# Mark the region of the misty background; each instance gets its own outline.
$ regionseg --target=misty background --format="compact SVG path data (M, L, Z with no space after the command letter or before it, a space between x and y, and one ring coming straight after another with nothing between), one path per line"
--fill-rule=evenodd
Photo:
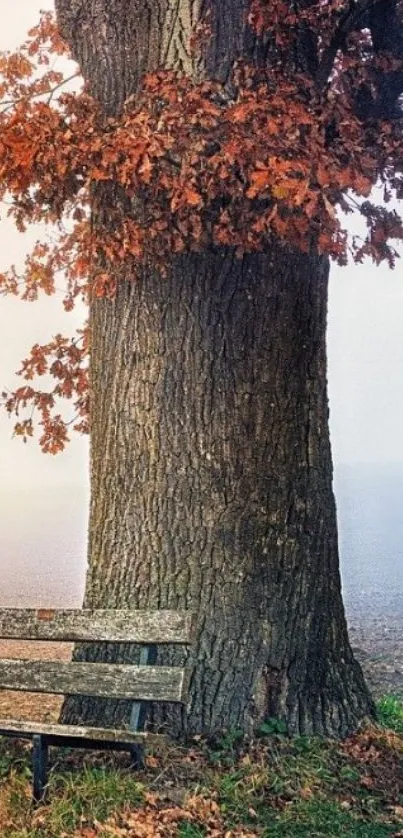
M343 584L348 611L363 615L367 612L403 616L403 520L401 512L403 488L403 271L399 260L394 272L368 264L331 269L328 340L331 431L335 469L335 488L338 508ZM88 496L88 441L74 436L66 452L55 457L42 454L34 440L26 445L11 436L13 421L0 412L0 605L80 605L84 582ZM0 390L19 386L15 372L33 344L46 342L57 332L72 333L81 322L83 311L64 314L57 296L30 303L0 296ZM0 49L11 49L23 40L29 27L37 23L39 8L53 8L50 0L20 0L15 4L0 0L0 13L3 24L0 34ZM0 219L0 272L14 262L18 266L41 231L33 229L20 235L6 217L5 207Z

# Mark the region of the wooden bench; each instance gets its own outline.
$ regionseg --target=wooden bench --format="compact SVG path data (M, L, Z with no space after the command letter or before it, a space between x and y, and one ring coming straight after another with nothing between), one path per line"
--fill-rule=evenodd
M147 702L186 703L188 677L186 669L172 666L154 666L157 648L161 644L189 645L192 637L192 619L190 613L169 611L14 609L0 608L0 638L14 640L81 642L135 643L141 646L139 665L39 660L0 659L0 689L64 695L80 695L133 700L130 722L127 729L88 727L77 725L51 724L26 720L0 719L0 735L33 739L33 795L35 802L43 799L47 778L48 745L97 749L127 750L131 752L134 764L139 765L144 744L160 740L161 736L143 731Z

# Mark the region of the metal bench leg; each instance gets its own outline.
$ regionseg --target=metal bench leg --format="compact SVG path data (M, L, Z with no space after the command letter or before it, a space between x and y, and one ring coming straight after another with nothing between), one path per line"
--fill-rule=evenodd
M143 770L145 766L145 749L143 744L137 744L130 747L131 763L131 768L134 770Z
M43 800L47 781L48 751L48 745L45 739L42 735L33 735L33 799L35 803L37 803Z
M132 707L129 727L130 731L144 731L147 714L148 702L143 701L133 703ZM145 766L145 747L142 743L133 745L130 749L131 759L131 767L135 770L142 770ZM139 664L143 666L155 664L157 657L157 645L150 645L148 646L143 646L140 651Z

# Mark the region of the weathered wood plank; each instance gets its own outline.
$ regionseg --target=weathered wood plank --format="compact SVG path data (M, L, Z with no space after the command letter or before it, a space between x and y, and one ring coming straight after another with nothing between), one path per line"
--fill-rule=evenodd
M148 611L134 610L42 609L20 609L0 608L0 638L9 639L71 641L71 642L90 641L131 642L161 644L181 644L190 643L192 639L192 616L189 612L161 610Z
M162 667L79 662L68 663L57 661L49 661L0 659L0 688L10 690L77 695L84 695L150 701L182 702L187 688L187 679L185 669L177 667Z
M133 732L123 729L112 729L87 727L79 725L69 725L35 722L6 719L0 719L0 735L7 735L14 734L23 738L30 738L35 735L42 734L46 736L87 739L103 742L112 742L134 744L139 743L148 744L159 743L164 738L159 734L152 734L145 732Z

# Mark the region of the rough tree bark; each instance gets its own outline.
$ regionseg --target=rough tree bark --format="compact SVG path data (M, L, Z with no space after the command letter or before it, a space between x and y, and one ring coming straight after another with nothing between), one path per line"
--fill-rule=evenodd
M270 715L286 720L290 732L345 735L374 709L349 643L341 595L329 436L325 344L328 266L326 258L297 253L279 244L268 252L236 258L228 248L174 258L167 278L161 279L148 268L137 282L120 281L115 300L95 300L91 311L92 351L91 510L86 604L91 606L186 607L199 613L199 627L186 728L193 733L239 725L247 729ZM212 36L205 55L193 60L189 46L190 31L202 10L200 1L56 0L59 23L94 93L108 113L118 112L127 96L136 90L141 73L162 64L225 79L238 55L253 57L257 48L245 24L245 4L239 0L222 0L213 4ZM121 709L83 702L81 706L87 721L118 717ZM65 719L71 719L79 708L70 702L65 709ZM107 212L110 193L105 189L103 209Z

